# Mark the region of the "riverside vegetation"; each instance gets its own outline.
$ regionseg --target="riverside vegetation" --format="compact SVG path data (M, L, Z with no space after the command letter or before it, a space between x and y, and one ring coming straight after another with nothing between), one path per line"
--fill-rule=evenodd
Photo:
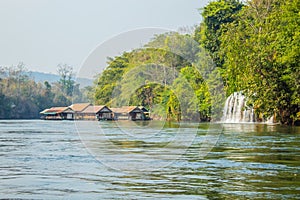
M185 87L184 82L180 81L182 76L176 76L173 82L174 90L160 84L147 82L136 91L129 99L129 103L136 105L142 105L151 109L154 115L160 116L164 115L171 119L178 120L195 120L208 121L212 119L217 119L222 116L213 116L212 105L222 97L212 93L209 88L219 86L215 75L220 74L223 81L224 89L227 96L237 91L241 91L248 99L248 105L253 107L258 118L267 118L273 115L283 124L293 125L299 124L300 116L300 69L299 64L300 46L300 4L299 0L251 0L244 3L234 0L219 0L211 2L201 10L203 21L192 34L169 33L158 35L143 48L124 53L120 56L110 59L107 68L96 81L94 99L99 104L108 104L121 103L113 93L123 92L118 87L118 82L126 73L142 64L154 64L158 66L166 66L182 75L191 87ZM180 100L194 102L199 115L185 115L179 101L178 95L188 93L191 88L195 93L195 99ZM132 77L126 84L126 88L133 88L138 78ZM211 76L204 77L202 72L210 72ZM163 72L159 70L151 76L158 76ZM208 57L215 63L211 65ZM195 40L197 44L189 41ZM173 53L175 48L177 53ZM200 67L200 72L196 66ZM157 104L161 106L155 108Z
M28 73L23 63L19 63L17 66L5 67L0 67L0 119L31 119L40 117L39 112L54 105L59 106L63 106L71 104L72 100L75 102L79 102L86 101L86 98L89 87L83 88L79 88L79 84L75 84L74 77L71 67L65 64L58 65L58 72L60 76L60 80L58 82L50 83L46 80L44 83L36 82L33 79Z
M275 115L277 120L283 124L292 125L299 125L300 117L300 69L299 65L300 45L300 0L251 0L242 2L235 0L217 0L211 2L200 11L203 19L191 34L182 34L175 32L157 35L143 48L130 51L109 59L107 67L96 80L93 89L88 89L90 100L100 105L119 106L124 103L144 106L150 109L156 118L166 117L171 120L184 120L207 121L220 119L222 115L220 111L226 97L235 92L241 91L247 98L248 106L254 107L255 115L259 118L268 118ZM34 83L25 77L18 78L14 77L1 79L0 116L18 117L30 113L33 109L25 111L22 105L27 104L40 110L53 105L68 105L71 97L79 91L78 87L73 83L69 85L71 79L64 78L52 86L48 83L42 84ZM141 65L139 76L127 77L125 82L120 82L128 73ZM147 76L162 77L162 84L147 81ZM167 67L171 73L171 78L162 76L162 66ZM143 71L145 66L156 68L156 72L149 75ZM133 87L137 82L142 85L129 96L130 92L125 90ZM189 109L194 109L195 113L186 112L182 104L187 104ZM187 97L191 90L194 94L192 99ZM225 95L219 94L220 88L225 91ZM122 95L128 101L122 101ZM173 89L167 86L172 83ZM183 77L187 81L180 81Z

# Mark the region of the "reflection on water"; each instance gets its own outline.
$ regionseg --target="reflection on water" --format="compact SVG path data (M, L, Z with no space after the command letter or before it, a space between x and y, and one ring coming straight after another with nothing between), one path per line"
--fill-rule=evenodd
M0 198L55 199L63 198L72 199L137 199L142 198L159 199L163 198L186 199L297 199L300 191L300 131L299 127L286 127L277 125L249 124L221 124L162 123L153 121L124 123L120 122L78 122L75 127L74 122L62 121L0 121ZM149 163L155 169L144 171L140 170L127 172L110 168L101 158L121 164L122 160L121 155L134 155L135 163ZM205 158L199 156L205 145L202 143L215 136L207 132L217 132L218 141ZM156 167L155 162L151 164L151 159L159 159L163 163L168 155L177 155L183 152L183 154L170 162L162 167ZM176 143L172 140L179 134L187 137L177 137L187 142ZM91 143L85 148L87 144L81 142L81 138ZM97 153L107 153L99 159ZM115 149L104 149L111 147Z

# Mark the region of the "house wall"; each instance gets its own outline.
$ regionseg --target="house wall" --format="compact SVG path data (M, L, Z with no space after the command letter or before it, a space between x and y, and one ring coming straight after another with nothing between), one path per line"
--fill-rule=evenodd
M42 115L41 119L58 120L98 120L148 120L150 119L149 114L149 112L144 112L143 109L136 108L129 113L123 109L125 111L120 111L116 113L112 112L109 108L105 107L99 111L100 112L96 114L92 112L87 111L87 113L77 112L74 113L74 111L70 109L66 110L65 111L61 113L57 113L56 115L52 114L48 115Z
M106 112L102 113L102 112L98 114L98 119L100 120L105 119L109 119L109 120L113 118L113 114L110 112Z
M62 120L62 117L58 114L54 115L47 115L43 118L46 120Z
M97 118L96 119L96 114L90 113L86 114L85 113L82 117L83 120L96 120Z
M114 113L114 119L117 120L128 120L130 117L128 113Z

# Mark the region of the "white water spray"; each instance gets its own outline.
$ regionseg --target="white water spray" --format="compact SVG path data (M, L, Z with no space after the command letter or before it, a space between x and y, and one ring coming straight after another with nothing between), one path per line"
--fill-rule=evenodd
M239 123L250 122L254 122L256 121L255 116L254 109L246 105L246 101L247 101L244 95L240 92L234 92L233 94L228 97L225 103L223 114L222 122L227 123Z

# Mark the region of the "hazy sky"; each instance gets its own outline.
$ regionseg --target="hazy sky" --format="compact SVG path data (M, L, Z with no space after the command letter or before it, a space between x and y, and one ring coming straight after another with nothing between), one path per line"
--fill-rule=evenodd
M202 7L207 4L208 0L0 0L0 66L6 66L15 65L22 61L29 70L56 73L58 63L66 63L74 67L75 71L79 71L85 60L96 47L108 40L124 32L147 27L156 27L161 29L176 30L180 27L187 26L192 26L198 24L201 20L198 8Z

